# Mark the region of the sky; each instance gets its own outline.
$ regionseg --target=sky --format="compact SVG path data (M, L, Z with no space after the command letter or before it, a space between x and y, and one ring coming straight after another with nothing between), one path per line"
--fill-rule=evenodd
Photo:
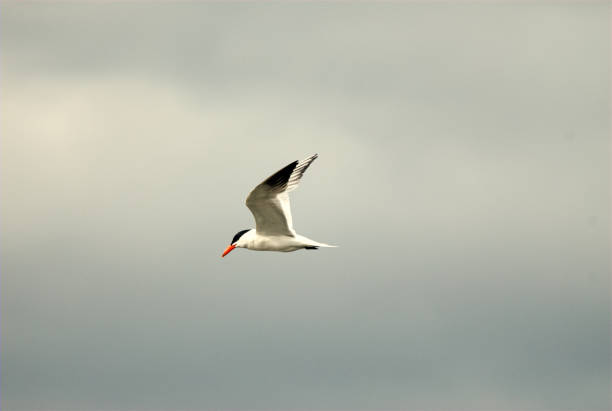
M610 5L596 2L311 2L191 2L1 3L0 8L0 148L1 408L8 411L61 410L610 410ZM243 201L254 186L287 163L319 153L291 198L296 232L339 248L281 253L238 250L219 258L236 232L255 225Z

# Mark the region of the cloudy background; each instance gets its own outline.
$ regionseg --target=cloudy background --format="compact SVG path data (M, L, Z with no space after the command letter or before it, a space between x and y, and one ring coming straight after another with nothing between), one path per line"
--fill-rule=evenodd
M484 4L303 2L291 3L111 3L90 4L3 3L0 11L2 410L221 410L391 409L606 410L610 408L609 7L605 2ZM297 232L340 248L282 254L238 250L221 260L220 254L237 231L254 225L243 200L254 185L287 163L318 152L319 156L292 197Z

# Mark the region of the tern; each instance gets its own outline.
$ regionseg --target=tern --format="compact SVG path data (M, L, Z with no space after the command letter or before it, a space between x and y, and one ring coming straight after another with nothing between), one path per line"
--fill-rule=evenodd
M254 188L246 198L246 204L255 218L256 228L242 230L235 234L230 244L222 254L223 258L235 248L246 248L251 250L291 252L301 249L317 249L321 247L336 247L331 245L318 242L297 234L293 228L289 197L288 193L297 188L305 171L319 155L315 154L307 159L292 162L269 177Z

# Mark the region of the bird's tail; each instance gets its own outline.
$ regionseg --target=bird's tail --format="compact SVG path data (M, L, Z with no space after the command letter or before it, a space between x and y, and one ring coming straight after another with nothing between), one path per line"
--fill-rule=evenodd
M315 242L314 241L308 246L315 247L334 248L339 247L335 245L331 245L323 243Z
M303 236L297 235L297 240L302 243L305 247L311 249L315 249L321 247L329 248L336 247L338 247L334 245L330 245L325 243L321 243Z

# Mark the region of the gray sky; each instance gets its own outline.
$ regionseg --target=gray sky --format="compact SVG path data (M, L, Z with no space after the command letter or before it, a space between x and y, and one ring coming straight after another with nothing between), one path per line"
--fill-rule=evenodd
M104 4L2 4L0 14L0 158L1 210L2 410L412 409L601 410L610 408L609 102L610 84L609 6L605 3L444 4L440 3L208 3L142 4L115 2ZM266 253L238 250L221 260L220 254L236 232L254 224L243 200L251 188L285 164L316 152L320 155L292 196L295 228L306 236L341 247L313 252Z

